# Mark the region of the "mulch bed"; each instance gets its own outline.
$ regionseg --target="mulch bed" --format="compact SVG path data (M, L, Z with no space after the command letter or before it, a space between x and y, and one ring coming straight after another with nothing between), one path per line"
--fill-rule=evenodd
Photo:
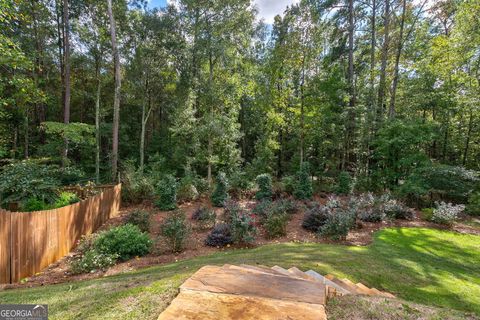
M136 209L144 209L153 213L152 218L150 235L156 242L151 254L124 262L116 265L104 272L100 271L92 273L77 275L70 274L69 268L70 261L80 253L74 249L69 255L51 265L42 272L31 277L22 283L1 286L0 289L21 288L39 286L97 278L126 272L149 266L172 263L178 261L206 255L216 252L246 247L237 245L224 248L216 248L207 246L203 243L211 230L202 230L190 218L194 211L201 206L211 206L208 199L201 199L195 202L181 204L179 208L185 212L192 226L192 233L189 238L185 250L181 253L172 253L164 244L160 236L160 226L164 220L171 212L160 211L151 204L124 207L121 211L121 215L108 221L99 230L104 230L123 223L128 213ZM360 222L356 229L352 230L345 241L334 241L319 238L301 227L305 211L302 209L292 215L287 227L287 236L273 239L268 238L264 229L260 226L255 244L249 247L274 243L297 242L332 243L360 246L368 245L372 242L374 233L381 229L389 227L422 227L442 229L447 229L462 233L480 235L480 229L461 223L457 223L450 228L422 220L418 211L412 221L397 220L392 222L372 223ZM249 200L241 200L241 205L249 209L255 205L255 201ZM322 203L326 203L326 198L318 197L314 200ZM215 208L218 217L222 214L223 209Z

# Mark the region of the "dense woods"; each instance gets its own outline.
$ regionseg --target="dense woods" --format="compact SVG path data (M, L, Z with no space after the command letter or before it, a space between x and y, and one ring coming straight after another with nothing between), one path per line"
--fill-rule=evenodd
M192 183L199 189L208 187L220 172L230 180L230 187L245 188L260 174L268 173L279 179L294 175L301 169L315 181L316 191L331 190L339 176L351 182L357 191L394 189L407 195L429 192L421 180L442 178L449 183L453 175L469 182L480 168L480 3L476 0L344 0L303 0L289 8L270 25L258 19L254 3L249 0L180 0L164 8L148 9L146 1L106 0L0 0L0 156L3 165L26 159L75 171L81 181L109 182L117 179L117 170L126 183L146 179L160 181L167 173Z

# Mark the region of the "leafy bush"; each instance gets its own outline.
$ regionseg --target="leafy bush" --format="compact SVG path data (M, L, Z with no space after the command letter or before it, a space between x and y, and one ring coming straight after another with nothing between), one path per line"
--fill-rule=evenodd
M442 224L450 225L457 219L459 214L464 211L465 207L464 205L454 205L450 203L441 202L436 204L436 208L433 210L433 214L431 220L434 222Z
M76 203L80 201L79 197L74 193L68 192L61 192L59 196L55 201L51 207L54 208L59 208L67 206Z
M153 180L143 174L138 170L136 170L134 163L130 161L127 161L124 166L124 168L121 176L122 178L122 200L127 203L136 204L141 203L146 200L152 199L155 192Z
M257 230L255 226L255 221L252 215L244 210L238 205L229 205L229 210L228 215L230 223L232 238L235 243L249 243L254 241L256 236ZM227 212L227 206L226 209Z
M173 210L177 207L176 200L176 195L177 189L176 191L177 186L175 177L171 175L165 175L158 185L156 190L158 197L156 203L157 207L163 210Z
M349 173L345 171L343 171L339 174L338 178L338 182L336 188L336 192L340 194L349 194L351 191L352 184L351 177Z
M211 199L212 202L214 206L219 207L223 207L224 203L228 198L228 181L225 174L226 173L220 172L217 176L215 188L212 194Z
M355 224L355 215L353 212L346 210L337 210L337 211L330 213L326 221L320 228L318 234L323 237L327 237L335 240L346 239L349 231Z
M149 212L145 210L134 210L128 214L126 219L126 223L132 224L138 226L141 231L144 232L148 232L150 229L150 220L151 216L150 212Z
M37 199L46 203L50 204L54 202L58 195L58 190L61 185L61 181L57 177L55 173L58 169L57 167L48 165L41 164L32 160L24 160L24 161L12 163L3 167L0 176L0 199L3 206L9 203L16 202L24 202L30 199Z
M78 258L72 261L70 266L73 274L78 274L91 272L95 272L98 270L105 270L109 267L114 265L119 257L119 254L110 254L102 253L94 249L89 249Z
M230 226L227 224L217 224L208 236L205 242L207 246L219 247L223 247L229 244L233 244L233 239Z
M418 202L422 201L430 205L435 199L439 199L457 202L466 202L470 194L477 186L480 180L477 172L460 167L444 165L436 165L418 168L412 173L398 191L400 195L410 200ZM431 199L426 199L427 195Z
M392 199L387 201L386 201L384 205L383 206L384 212L387 218L392 219L396 219L409 220L413 219L414 215L413 211L412 210L396 200Z
M326 206L322 206L317 203L314 207L310 208L305 214L302 224L303 228L309 231L318 232L320 229L326 222L328 218L331 214L331 209Z
M27 212L40 211L49 209L51 207L43 200L41 200L34 197L32 197L21 203L20 207L22 211Z
M169 246L173 252L181 252L184 248L185 243L190 233L190 228L186 221L185 215L183 212L179 211L168 217L162 225L161 228L161 233L163 237L167 240Z
M255 207L252 209L252 213L258 216L263 219L264 218L265 218L271 209L272 205L272 202L269 200L263 200L261 201L256 203Z
M273 210L277 211L281 211L285 212L289 214L293 214L297 212L298 211L298 207L297 202L291 199L285 198L284 199L280 199L275 201L273 204L276 209Z
M476 216L480 216L480 192L474 192L469 196L468 205L467 205L465 210L469 215Z
M186 177L182 178L179 184L177 191L177 199L182 202L194 201L194 200L198 199L199 195L199 193L196 188L194 184L193 178L190 176L184 176Z
M286 235L287 231L287 226L289 219L289 215L285 212L276 212L271 211L267 215L263 222L263 225L266 231L269 238L273 238L280 237Z
M372 208L366 208L362 210L358 213L358 218L363 221L368 222L382 222L386 217L385 212L379 207L374 207Z
M295 189L295 178L291 176L284 176L281 181L283 190L281 190L289 194L293 194Z
M239 197L240 197L244 196L247 192L253 188L252 182L248 177L246 173L241 171L237 171L231 176L230 181L230 188L231 192L232 192Z
M215 211L210 209L206 207L198 207L194 212L192 216L192 220L194 220L198 222L201 228L201 229L205 229L209 228L215 224L216 219L216 215Z
M294 195L297 199L304 200L309 199L313 196L313 192L312 183L310 177L310 168L309 163L305 162L301 166L299 171L297 174L297 180L295 186Z
M330 209L333 209L340 208L342 204L341 200L336 196L330 196L329 195L328 200L325 206Z
M230 222L232 221L233 216L241 214L245 210L240 206L239 202L232 200L227 200L224 204L224 217L225 221Z
M422 212L422 216L424 220L428 220L428 221L432 220L434 209L435 208L424 208L420 211Z
M152 241L147 233L142 232L139 227L131 224L128 224L112 228L99 234L94 243L94 248L100 253L111 255L116 254L118 255L119 259L124 261L136 256L142 256L149 253L152 245Z
M264 174L258 175L256 179L256 182L258 186L258 190L256 193L256 199L259 200L267 199L271 199L273 194L272 189L272 179L270 175L266 173Z

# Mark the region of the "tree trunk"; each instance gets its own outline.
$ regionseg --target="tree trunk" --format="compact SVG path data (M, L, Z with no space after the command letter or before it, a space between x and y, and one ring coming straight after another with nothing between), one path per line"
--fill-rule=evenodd
M462 165L465 166L467 161L468 154L471 135L473 127L473 111L470 111L468 128L466 140L464 149L463 156Z
M64 108L64 124L69 124L70 120L70 98L71 94L70 81L70 52L69 29L69 25L68 0L63 0L63 9L64 31L64 42L63 40L64 48L64 69L65 73L64 77L65 85ZM62 158L62 163L64 167L67 161L68 153L68 141L65 137L64 142L64 146Z
M377 130L378 128L378 124L383 121L385 93L386 89L386 76L388 60L389 42L390 13L390 0L385 0L384 23L384 40L382 50L381 61L381 65L379 85L378 93L377 110Z
M303 53L302 62L302 78L300 84L301 105L300 114L300 131L301 129L300 136L300 164L301 166L304 160L304 138L305 134L304 130L305 124L305 117L304 113L305 101L304 93L305 77L305 52Z
M393 80L391 91L389 110L388 115L390 119L394 119L396 112L395 108L395 104L396 92L398 83L399 75L399 64L402 51L403 47L403 38L405 21L406 13L406 7L407 1L403 0L402 7L402 14L400 24L400 33L399 37L397 50L395 58L395 64Z
M354 11L353 0L349 0L348 5L348 74L349 99L348 116L346 132L346 139L345 143L346 147L346 159L348 162L352 162L354 153L353 151L354 147L355 131L355 114L356 96L354 78L354 34L355 30L354 19Z
M114 98L113 121L112 144L112 154L111 158L112 164L112 181L115 181L117 177L118 167L118 154L120 109L120 96L121 84L120 61L116 38L116 26L115 21L112 10L112 0L107 0L107 9L109 18L110 26L111 40L113 57L114 61L114 71L115 85Z
M152 110L152 108L150 104L150 98L149 100L148 97L149 93L148 86L148 78L146 78L145 81L145 86L144 99L142 103L142 115L141 128L140 151L140 171L143 175L144 169L145 149L145 145L146 127L148 123L148 120ZM146 107L147 102L146 102L148 98L149 104L148 111L147 110L147 105Z
M99 184L100 182L100 146L101 142L100 129L100 102L101 92L100 67L99 62L97 59L96 68L97 90L96 94L95 113L95 121L96 143L96 154L95 169L96 183Z

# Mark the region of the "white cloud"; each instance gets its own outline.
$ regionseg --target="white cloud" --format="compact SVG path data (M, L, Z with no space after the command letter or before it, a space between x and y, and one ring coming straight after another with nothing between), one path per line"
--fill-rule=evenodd
M299 0L255 0L254 2L258 10L258 14L259 18L263 18L266 23L273 24L274 18L277 14L283 15L285 9L288 6L299 2Z

